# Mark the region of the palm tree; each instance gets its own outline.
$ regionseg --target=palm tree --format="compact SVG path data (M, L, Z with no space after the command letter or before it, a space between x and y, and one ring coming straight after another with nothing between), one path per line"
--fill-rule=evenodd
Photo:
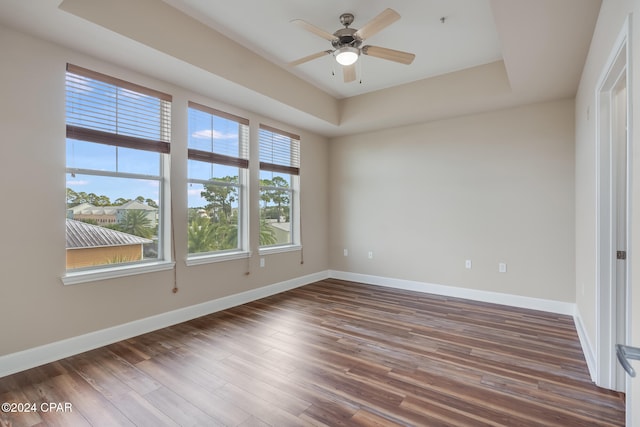
M215 228L208 217L194 217L189 224L188 231L188 252L191 253L208 252L216 249Z
M275 230L264 219L260 219L260 225L259 232L260 230L259 241L259 245L264 246L273 245L277 243L277 238L275 234Z
M121 231L130 234L145 238L151 238L155 232L152 226L151 227L152 221L147 217L147 213L145 210L137 209L130 209L132 210L127 210L123 220L119 223L117 228Z

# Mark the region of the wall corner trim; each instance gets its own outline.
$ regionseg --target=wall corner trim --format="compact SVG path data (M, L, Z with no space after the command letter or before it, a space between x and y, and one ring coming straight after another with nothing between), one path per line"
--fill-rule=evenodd
M576 305L574 316L574 321L579 339L588 368L591 379L596 384L597 374L597 370L596 355L587 333L581 316L578 308Z
M21 351L0 356L0 377L5 376L48 363L67 357L146 333L240 305L328 278L328 272L326 270L247 291L198 304L178 309L119 325Z

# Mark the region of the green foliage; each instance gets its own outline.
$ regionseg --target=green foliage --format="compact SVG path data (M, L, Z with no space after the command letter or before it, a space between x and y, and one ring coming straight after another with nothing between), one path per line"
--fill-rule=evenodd
M190 222L188 228L188 249L189 253L196 253L213 251L216 247L215 236L215 228L208 217L194 217Z
M260 227L259 246L266 246L273 245L277 243L277 239L274 228L269 225L265 220L260 220Z
M134 260L127 256L120 254L110 257L106 262L106 264L118 264L130 262L134 261Z
M154 234L155 230L152 226L152 221L147 216L147 212L144 210L136 210L132 209L127 211L124 217L114 228L120 231L130 234L145 238L151 238Z
M95 206L109 206L111 203L108 197L103 195L98 196L95 193L77 192L67 187L66 192L67 206L72 207L84 203L89 203Z
M262 219L276 219L279 223L282 216L286 216L286 222L289 222L289 205L290 201L289 184L283 177L275 176L270 180L264 179L260 181L260 185L264 188L261 190L260 199L264 202L264 206L261 210L261 215Z
M238 176L227 176L222 178L216 178L214 182L213 178L211 182L204 185L205 190L201 192L201 195L209 204L205 206L205 209L212 214L212 218L218 221L220 216L225 216L229 219L232 215L232 204L238 200L238 187L234 185L232 186L216 184L216 180L218 182L233 184L238 184Z
M132 200L133 199L119 198L112 202L108 196L104 195L96 195L95 193L77 192L70 188L66 188L66 199L68 207L73 207L84 203L88 203L94 206L120 206ZM137 196L134 200L147 205L151 207L158 208L157 203L152 199L148 198L146 199L142 196Z
M234 212L229 219L222 211L214 218L198 213L198 209L192 209L189 215L190 219L188 229L188 247L189 253L209 252L216 251L234 249L238 248L238 221L237 212Z

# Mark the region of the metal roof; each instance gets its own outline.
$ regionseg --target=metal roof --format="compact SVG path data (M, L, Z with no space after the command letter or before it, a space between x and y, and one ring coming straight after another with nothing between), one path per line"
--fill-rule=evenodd
M66 219L66 248L71 249L112 246L120 246L127 245L151 243L152 240L122 232L70 219Z

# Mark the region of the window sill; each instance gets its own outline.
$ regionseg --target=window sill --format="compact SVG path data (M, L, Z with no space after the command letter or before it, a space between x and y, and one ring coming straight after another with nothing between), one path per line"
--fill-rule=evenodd
M229 253L213 254L209 254L205 255L188 257L186 260L186 265L189 266L199 265L213 263L241 259L246 259L251 256L251 252L227 252Z
M124 266L97 269L88 271L70 272L64 275L61 279L64 285L71 285L102 280L155 272L171 270L175 267L175 262L167 261L160 261L158 262L146 263Z
M259 250L259 255L266 255L280 253L299 251L302 249L302 245L284 245L280 246L277 246L261 248Z

